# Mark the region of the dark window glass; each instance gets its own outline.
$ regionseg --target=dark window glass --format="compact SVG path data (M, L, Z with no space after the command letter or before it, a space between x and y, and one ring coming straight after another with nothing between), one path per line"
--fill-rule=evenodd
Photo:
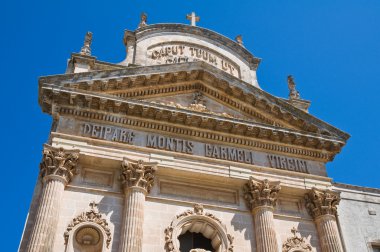
M208 250L213 252L215 251L212 246L211 244L211 240L206 238L200 233L192 233L188 231L182 235L181 234L178 238L180 243L180 251L183 252L188 252L192 249L198 249L196 248Z

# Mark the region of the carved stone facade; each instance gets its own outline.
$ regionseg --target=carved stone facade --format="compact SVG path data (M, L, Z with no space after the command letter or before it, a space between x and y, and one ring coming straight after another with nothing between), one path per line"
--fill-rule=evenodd
M260 89L257 73L260 60L244 47L242 37L237 36L235 41L209 30L196 26L200 18L193 13L188 16L193 25L173 24L147 24L147 14L143 13L135 31L125 30L124 38L127 54L123 62L116 64L101 61L91 54L92 33L88 32L80 52L72 54L65 74L41 77L39 81L39 103L43 112L50 114L54 120L48 143L44 148L39 180L34 194L19 251L36 251L149 252L276 252L313 252L368 251L380 241L380 190L333 183L326 173L326 163L333 160L347 142L349 135L308 113L309 101L301 99L293 77L288 78L289 96L283 100ZM88 202L97 202L88 210Z

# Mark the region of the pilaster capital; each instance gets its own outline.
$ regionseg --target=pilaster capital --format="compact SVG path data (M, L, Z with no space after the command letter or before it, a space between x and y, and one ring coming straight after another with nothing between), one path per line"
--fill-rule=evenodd
M77 165L79 157L79 150L66 150L62 148L56 148L49 145L44 145L43 153L43 157L40 166L40 176L44 179L49 179L49 177L61 178L67 183L69 183L73 177L77 172Z
M121 165L121 172L120 179L123 186L124 190L134 187L140 188L149 193L154 183L155 176L155 172L157 169L157 163L147 162L140 160L136 161L124 158Z
M330 215L335 216L337 212L337 206L340 202L340 198L339 193L328 190L319 190L315 188L312 188L309 192L305 194L305 202L306 208L310 215L315 219L321 216L326 215Z
M252 177L250 177L247 183L243 186L244 197L246 201L247 205L251 211L258 207L271 207L271 208L275 207L277 200L278 194L281 188L280 186L280 182L273 182L269 183L268 179L260 180L256 179Z

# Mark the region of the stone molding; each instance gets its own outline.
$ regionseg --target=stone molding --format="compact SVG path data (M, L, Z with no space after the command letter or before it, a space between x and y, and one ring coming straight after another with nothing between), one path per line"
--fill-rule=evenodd
M149 193L154 183L155 176L155 172L157 169L157 163L149 163L142 160L135 161L127 158L124 158L121 165L121 172L120 179L124 189L127 189L133 187L137 187L143 189L147 193Z
M297 229L294 226L291 230L293 236L288 238L287 239L283 244L282 248L282 252L312 252L313 250L312 246L310 244L310 240L309 242L306 238L302 237L301 236Z
M180 214L176 215L170 226L165 229L165 248L167 252L179 252L179 244L178 237L188 231L195 229L200 233L207 238L212 240L212 244L217 244L218 248L213 248L217 251L224 252L233 252L234 248L233 243L234 237L227 233L226 227L222 223L220 219L216 217L212 214L204 211L203 205L199 204L195 204L192 210L187 210ZM202 249L194 249L190 251L199 252L207 251Z
M279 182L273 182L269 183L268 179L260 180L256 179L251 176L248 181L243 188L244 198L248 207L252 211L258 207L267 207L274 208L276 205L278 194L281 188L281 187Z
M320 190L316 188L312 188L309 192L305 194L305 205L308 212L314 219L324 215L329 215L336 216L337 212L337 206L340 201L340 196L338 192L334 192L329 190Z
M92 208L88 211L83 212L72 220L67 227L67 228L64 234L65 245L67 245L72 230L78 225L84 223L88 223L90 227L92 224L96 224L100 226L103 230L107 237L106 238L106 246L108 249L112 238L110 228L108 227L108 223L102 216L102 215L97 208L97 204L94 202L92 202L88 205Z
M44 145L43 153L43 157L40 166L40 174L41 178L46 179L52 176L57 176L63 179L67 183L69 183L73 177L77 172L77 165L79 157L79 150L66 150L62 148L56 148L48 145Z

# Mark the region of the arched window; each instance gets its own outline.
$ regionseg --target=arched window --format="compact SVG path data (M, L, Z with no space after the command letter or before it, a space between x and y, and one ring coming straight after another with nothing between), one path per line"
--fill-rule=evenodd
M183 213L176 216L169 227L165 229L165 239L166 243L165 245L167 252L192 252L196 251L225 252L232 251L233 247L232 245L233 237L227 234L225 227L218 218L211 214L204 211L203 206L199 204L194 204L194 210L188 210Z
M91 209L88 211L82 213L72 220L72 221L68 226L64 236L66 247L65 252L107 252L111 241L111 233L106 220L102 218L102 214L100 214L96 206L95 202L90 203Z
M212 246L211 240L203 236L203 234L199 233L193 233L189 231L186 232L178 237L180 248L179 248L181 252L188 252L192 249L203 249L209 251L214 252L214 248Z

